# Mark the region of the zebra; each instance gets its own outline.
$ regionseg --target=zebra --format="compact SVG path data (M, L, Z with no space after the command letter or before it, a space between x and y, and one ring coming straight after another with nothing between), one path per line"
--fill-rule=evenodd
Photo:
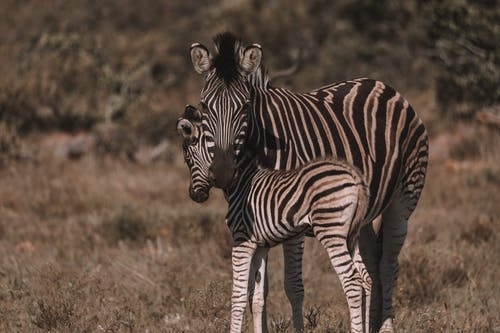
M230 33L221 33L214 38L215 52L212 56L207 48L199 43L192 44L190 49L191 59L196 72L204 75L205 80L200 99L203 129L206 134L206 144L214 158L210 168L210 175L216 187L225 188L237 178L236 169L237 161L243 153L251 151L264 167L280 170L289 170L322 157L332 156L345 160L359 168L366 180L371 194L365 219L369 222L382 219L379 228L363 227L360 236L360 251L373 282L372 292L371 321L374 331L393 332L393 318L392 295L397 273L397 258L406 237L408 219L416 207L423 189L428 161L428 137L426 128L409 103L398 91L380 81L363 78L331 84L307 93L297 93L268 84L255 86L252 77L262 74L262 48L257 43L244 47L239 39ZM300 331L303 326L301 309L303 290L298 259L294 259L295 264L288 268L298 277L294 283L292 302L295 330ZM303 255L298 249L294 255Z
M266 273L266 259L269 248L288 240L299 238L307 231L311 232L326 249L332 265L339 276L348 304L351 322L351 332L369 332L369 310L371 281L362 261L357 245L359 230L364 220L369 199L369 191L360 172L353 166L345 162L330 158L309 162L294 170L287 171L262 168L258 166L255 156L247 152L239 161L237 166L239 179L223 190L228 204L226 222L231 232L233 241L232 255L233 275L233 286L231 306L231 332L241 332L243 316L247 301L247 291L250 291L249 300L252 305L254 332L268 331L265 323L264 298L256 296L267 292L253 294L253 290L264 288L263 277ZM201 126L201 113L191 106L187 106L184 115L177 121L177 130L184 137L183 148L184 159L190 172L190 194L198 193L200 188L206 189L211 187L209 169L212 159L207 147Z

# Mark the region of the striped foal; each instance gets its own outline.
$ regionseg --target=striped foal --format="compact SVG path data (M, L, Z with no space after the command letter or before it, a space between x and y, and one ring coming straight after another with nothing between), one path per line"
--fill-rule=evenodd
M269 248L278 244L300 237L307 231L311 231L326 249L333 267L338 275L347 299L351 321L351 332L368 332L371 282L357 248L357 238L366 214L369 199L368 188L358 170L344 162L328 159L311 162L291 171L277 171L257 167L256 158L248 154L243 154L237 165L238 179L224 190L228 205L226 222L232 234L233 242L232 256L233 274L233 289L231 303L231 332L241 332L243 315L248 295L253 309L263 309L264 298L252 299L253 290L264 288L264 279L266 267L265 259ZM192 107L187 107L184 117L178 120L177 130L184 136L183 153L190 172L190 193L204 192L211 187L209 170L212 160L201 127L201 113ZM265 310L258 313L253 311L255 333L266 331Z

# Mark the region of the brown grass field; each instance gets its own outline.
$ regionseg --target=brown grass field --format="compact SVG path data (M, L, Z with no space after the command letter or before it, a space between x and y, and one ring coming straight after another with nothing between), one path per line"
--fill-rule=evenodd
M187 194L187 174L179 151L172 162L141 166L127 161L89 156L76 161L52 158L34 163L11 163L0 172L0 215L0 332L50 331L55 332L220 332L228 329L231 272L229 236L223 221L225 210L223 199L214 189L209 203L202 205L191 203ZM431 161L426 188L418 208L412 218L405 247L400 257L400 273L395 300L398 332L493 332L499 330L499 220L499 186L498 147L496 159L480 156L475 159L458 162ZM348 326L347 308L339 283L320 245L313 239L307 241L304 260L305 306L308 332L345 332ZM275 248L270 253L269 323L272 332L289 332L291 328L290 311L282 286L282 266L281 249Z
M198 40L208 43L211 35L227 28L235 31L251 41L261 41L270 70L290 66L294 47L300 46L304 49L302 70L279 83L300 90L363 75L385 80L405 94L428 126L430 134L431 158L423 196L409 224L408 237L399 259L400 272L394 299L396 332L459 332L500 333L500 137L499 125L483 124L470 114L456 117L435 102L434 76L439 70L426 56L425 16L414 2L384 2L392 11L364 26L365 18L348 0L333 2L310 1L288 8L284 0L268 6L259 1L212 1L209 6L198 6L196 1L120 1L8 0L0 2L0 223L0 332L226 332L229 328L231 277L231 242L224 220L226 205L220 192L214 189L208 202L199 206L188 198L188 176L173 125L187 103L197 103L202 80L194 74L188 56L189 43ZM308 332L347 332L349 326L347 306L338 280L317 240L307 239L302 271L306 290L304 312ZM270 250L268 312L270 332L292 332L291 311L283 289L283 267L281 246ZM251 331L251 315L246 311L245 331ZM357 5L369 8L370 1L356 1Z

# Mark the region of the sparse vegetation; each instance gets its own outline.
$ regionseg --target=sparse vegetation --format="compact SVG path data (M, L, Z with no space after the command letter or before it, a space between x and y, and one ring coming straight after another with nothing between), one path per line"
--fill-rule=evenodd
M497 0L476 1L449 0L431 2L430 15L432 23L428 33L435 46L433 53L438 65L442 70L437 78L437 95L442 110L452 113L465 104L466 111L470 112L474 107L481 106L495 105L500 103L500 90L498 86L500 79L500 45L496 42L500 37L497 23L500 19L500 11Z
M0 332L227 332L230 316L231 240L224 222L226 208L220 192L213 190L208 204L196 205L187 196L188 178L173 125L185 104L197 102L202 79L193 73L188 55L189 44L197 40L209 45L212 34L228 28L243 36L247 42L260 42L270 71L288 67L300 53L303 70L279 83L302 91L330 82L360 76L369 76L383 80L403 91L431 130L431 161L423 197L409 225L408 238L400 258L400 272L395 297L397 332L496 332L500 330L499 303L499 224L500 136L497 125L480 123L471 117L448 117L468 105L466 111L498 102L489 68L498 75L498 43L493 45L497 12L496 1L425 1L310 1L290 6L288 1L210 1L205 7L194 1L78 1L50 0L50 4L32 0L22 2L7 0L0 3L0 252ZM306 332L347 332L349 321L344 295L322 248L315 240L307 239L304 261ZM270 250L268 320L271 332L292 332L291 312L284 292L281 248ZM169 157L141 160L139 152L150 147L168 147L159 152ZM245 331L251 331L250 313L246 314ZM442 81L452 81L451 91L444 91ZM498 108L487 111L498 118Z

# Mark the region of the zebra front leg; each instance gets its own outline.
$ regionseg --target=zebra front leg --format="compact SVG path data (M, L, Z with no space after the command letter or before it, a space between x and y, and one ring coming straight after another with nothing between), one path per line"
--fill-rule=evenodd
M251 262L257 248L257 245L251 241L246 241L234 245L232 249L232 258L233 280L231 304L231 327L230 331L233 333L239 333L242 329L243 316L246 306L249 277Z
M343 234L319 226L313 226L314 233L327 252L330 260L339 278L346 297L349 309L351 329L351 333L359 333L363 332L362 297L363 290L361 276L357 270L348 248L346 240L347 236L347 231ZM344 222L330 222L329 225L340 224L344 224Z
M284 285L285 291L292 308L293 321L295 332L304 332L304 326L302 312L304 294L304 290L302 278L302 260L304 248L304 235L299 236L283 242L284 267Z
M249 301L251 308L254 331L255 333L262 332L266 333L268 331L267 327L266 304L266 300L268 292L267 269L267 262L268 248L258 247L252 260L249 279Z

